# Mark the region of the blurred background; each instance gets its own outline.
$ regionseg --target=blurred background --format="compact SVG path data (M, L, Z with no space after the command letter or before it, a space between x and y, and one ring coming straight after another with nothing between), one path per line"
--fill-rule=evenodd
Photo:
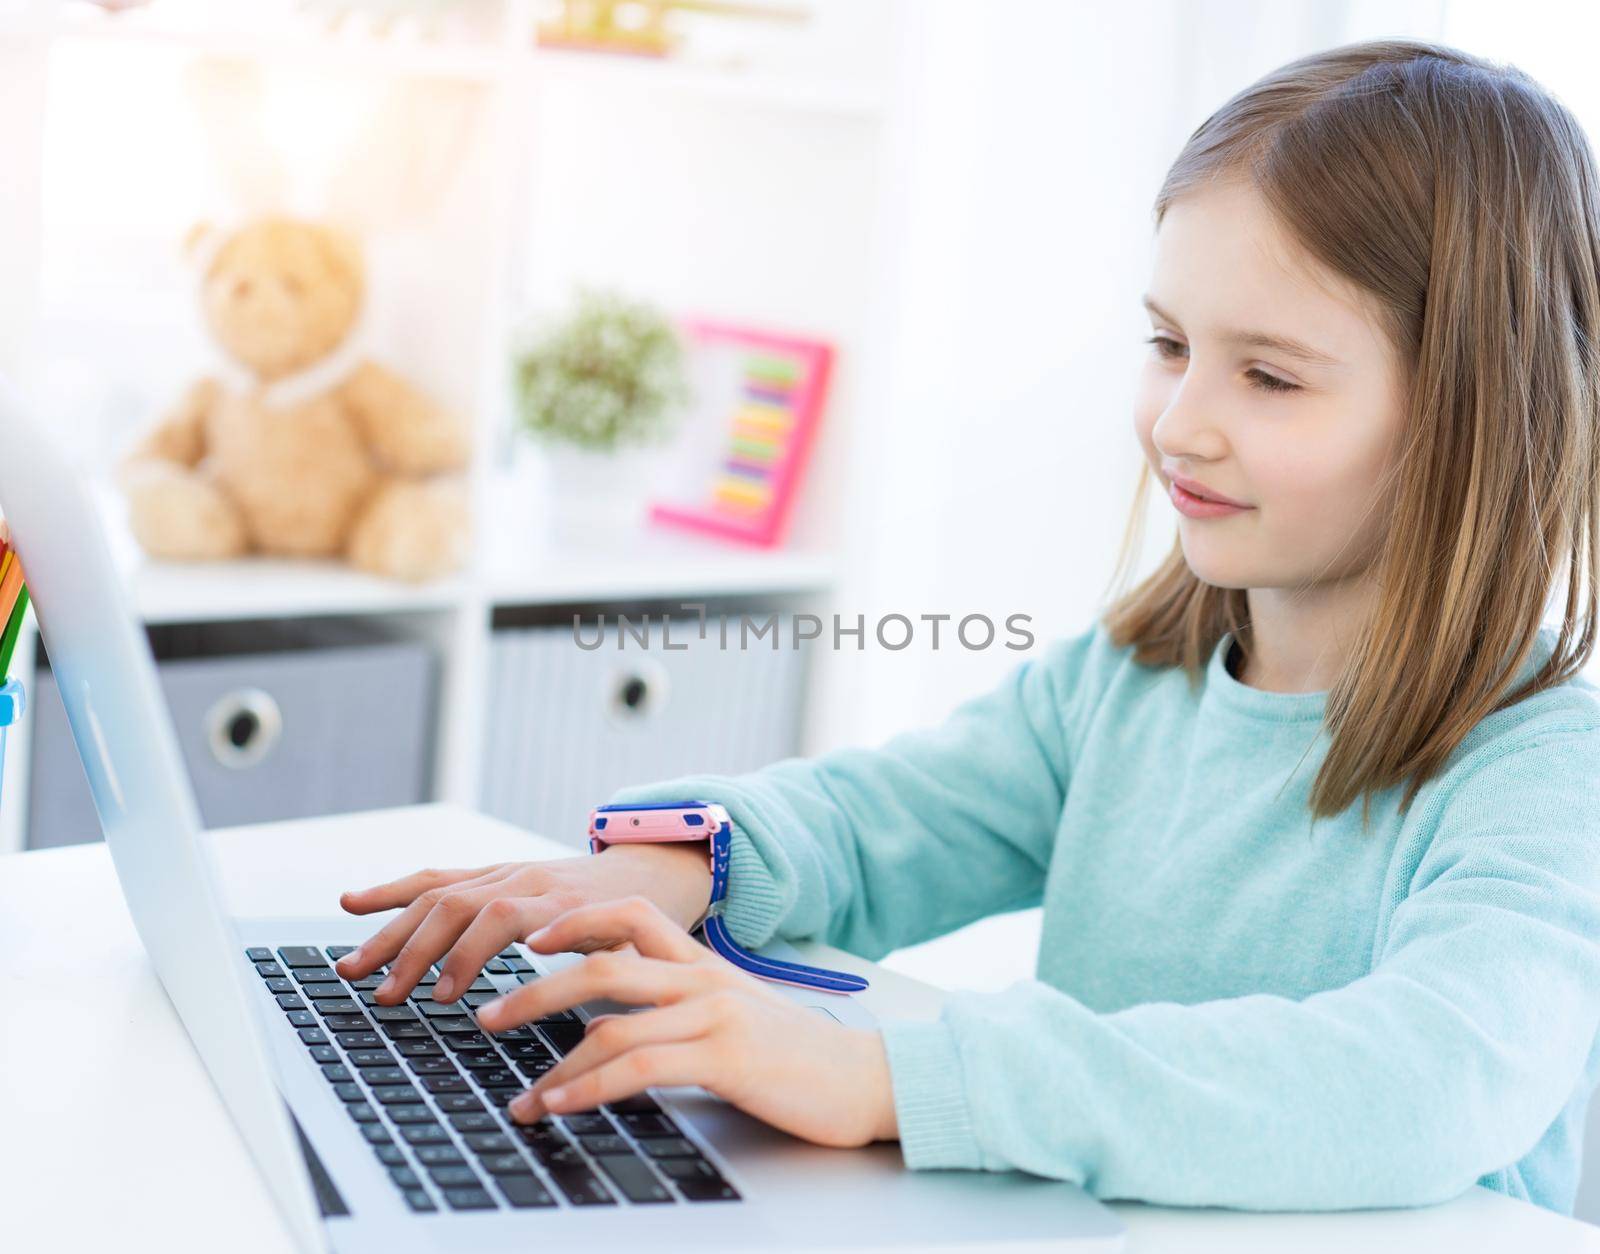
M1138 4L931 0L776 0L743 4L405 0L159 0L127 5L0 0L0 360L94 479L210 825L445 799L580 844L587 810L618 785L694 770L737 771L932 724L1055 637L1085 629L1106 592L1139 464L1128 416L1148 325L1138 303L1150 262L1152 196L1186 136L1224 99L1284 60L1380 34L1435 38L1527 69L1594 126L1600 97L1587 52L1599 21L1590 5L1476 0L1144 0ZM465 458L401 476L460 494L465 513L439 512L418 537L392 518L367 559L251 553L198 562L154 555L135 527L123 468L201 378L218 378L258 424L311 395L333 395L370 358L465 434ZM362 259L361 315L336 343L280 380L256 377L226 350L223 304L263 283L310 319L317 300L269 254L229 258L227 245L268 217L339 235ZM25 629L12 669L32 685L29 721L12 734L0 823L3 850L87 841L97 830L37 635ZM949 985L996 988L1031 972L1037 920L1025 911L896 955L891 963ZM725 649L686 630L665 650L660 623L815 613L821 640ZM449 532L424 572L374 573L384 554L418 553ZM1153 503L1144 561L1171 545L1170 509ZM969 614L1001 626L989 648L952 638ZM604 648L575 648L574 616L612 625ZM647 649L614 628L617 615L655 621ZM1007 649L1006 619L1027 614L1033 649ZM182 474L207 475L211 446L174 456ZM200 545L222 534L202 517L186 538ZM865 636L830 637L833 615ZM937 648L925 615L948 615Z

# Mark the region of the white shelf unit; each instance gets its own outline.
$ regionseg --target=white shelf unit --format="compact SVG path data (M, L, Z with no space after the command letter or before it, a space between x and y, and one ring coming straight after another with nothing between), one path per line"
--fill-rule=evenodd
M524 0L470 4L474 36L435 43L230 25L254 8L189 6L207 19L187 27L161 25L170 3L116 16L39 4L11 27L50 56L40 168L17 179L19 193L38 192L40 281L29 307L42 353L33 388L90 475L103 481L115 449L148 423L211 358L177 242L195 220L244 216L238 173L206 146L205 118L171 119L194 107L186 75L198 63L263 92L279 76L310 85L328 116L308 120L313 129L354 134L379 97L429 92L467 121L423 212L365 233L378 319L372 348L473 419L477 448L470 475L481 543L467 572L426 586L393 584L329 565L271 560L188 566L148 562L134 552L109 494L106 508L136 611L149 625L292 617L368 617L437 646L443 668L434 782L437 799L476 804L492 618L503 607L755 599L826 614L838 570L863 421L880 348L882 189L892 38L903 0L816 0L820 36L791 58L758 56L740 69L702 59L652 61L538 49L532 35L539 6ZM830 400L785 550L749 550L667 532L642 533L623 549L563 552L542 539L528 457L513 457L508 348L522 318L556 309L579 283L608 284L673 309L829 338L839 350ZM0 851L20 848L25 837L29 737L26 719L11 736L0 808ZM297 212L317 212L316 185L290 180ZM30 623L13 665L31 674L36 640ZM189 189L195 202L175 210L173 186Z

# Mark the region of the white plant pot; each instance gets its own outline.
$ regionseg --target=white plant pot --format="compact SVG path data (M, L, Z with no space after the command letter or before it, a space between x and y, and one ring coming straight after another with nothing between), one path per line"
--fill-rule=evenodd
M547 519L552 537L563 546L581 547L614 545L637 536L643 530L654 489L659 450L648 446L635 446L612 451L596 451L568 445L550 444L539 448L545 462Z

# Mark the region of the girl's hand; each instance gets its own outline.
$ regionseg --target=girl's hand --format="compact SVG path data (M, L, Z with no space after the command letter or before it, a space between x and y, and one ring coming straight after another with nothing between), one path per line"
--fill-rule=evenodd
M594 953L582 962L531 982L478 1010L479 1025L496 1033L597 997L655 1008L631 1013L600 1015L591 1021L582 1042L508 1107L515 1120L532 1123L544 1114L581 1111L661 1085L699 1085L747 1113L806 1140L833 1147L856 1147L898 1135L887 1057L878 1031L848 1028L808 1007L795 1003L700 945L646 898L633 898L570 909L525 942L537 952L585 951L626 942L633 948Z
M376 1000L385 1005L402 1002L433 963L443 957L432 1000L448 1003L467 989L485 965L507 945L577 906L643 894L686 930L709 906L712 876L703 842L611 845L600 853L545 862L512 862L469 869L423 870L389 883L340 895L343 909L358 916L403 906L407 909L334 965L343 977L356 980L389 963L389 977L376 989Z

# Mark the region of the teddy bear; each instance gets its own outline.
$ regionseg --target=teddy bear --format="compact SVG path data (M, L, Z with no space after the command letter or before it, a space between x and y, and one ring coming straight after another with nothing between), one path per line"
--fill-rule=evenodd
M453 571L464 562L471 524L461 472L470 457L466 426L393 370L364 357L345 359L366 291L364 264L353 240L330 226L299 218L269 216L254 220L216 241L201 271L200 295L207 326L232 363L238 387L213 376L195 382L172 411L129 452L118 469L134 538L153 557L185 560L230 558L249 553L302 557L342 556L361 570L418 581Z

